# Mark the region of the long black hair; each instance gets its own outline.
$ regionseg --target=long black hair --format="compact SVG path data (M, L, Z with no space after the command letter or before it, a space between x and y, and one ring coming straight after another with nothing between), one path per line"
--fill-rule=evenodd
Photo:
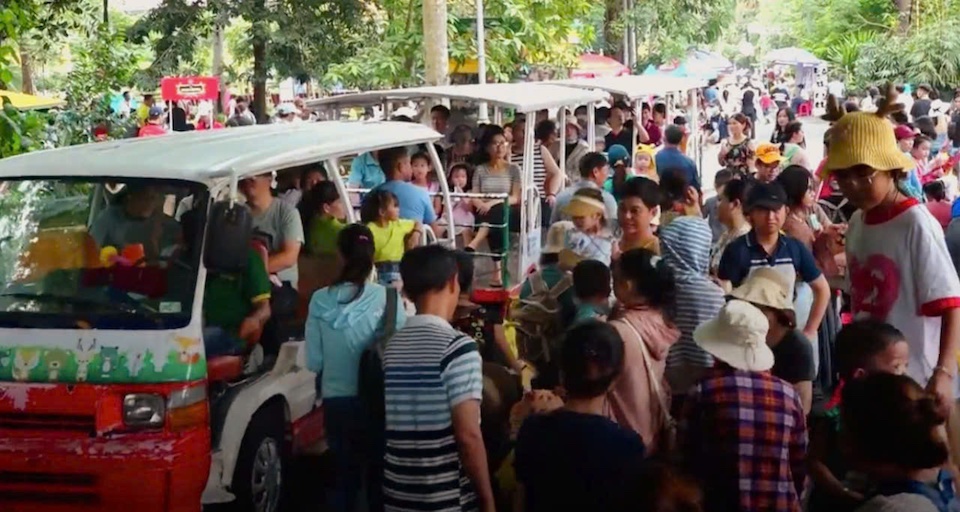
M331 181L322 181L305 194L298 207L304 227L308 227L310 222L315 215L322 213L323 206L333 203L338 200L340 196L335 184Z
M500 126L494 125L487 125L482 130L478 139L474 154L470 160L473 165L477 166L490 163L489 147L497 136L504 136L504 130Z
M348 283L355 285L357 289L356 293L348 300L344 304L352 302L362 295L364 287L372 272L374 265L374 253L375 249L373 235L369 228L362 224L351 224L340 231L337 240L337 247L343 262L343 266L339 275L333 285Z

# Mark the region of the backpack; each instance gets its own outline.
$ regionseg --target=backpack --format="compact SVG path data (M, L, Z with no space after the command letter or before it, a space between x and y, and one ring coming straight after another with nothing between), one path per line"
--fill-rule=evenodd
M568 273L554 286L548 289L540 271L530 275L531 295L514 303L510 313L511 321L515 324L517 349L521 358L536 366L540 363L549 363L565 330L561 314L562 310L559 300L560 296L572 287L572 278Z
M358 396L366 409L372 426L376 432L382 432L385 428L385 384L383 366L383 357L386 346L390 338L395 334L397 310L398 292L396 288L386 287L386 303L381 334L377 340L363 351L360 358L358 378Z
M887 483L879 485L873 494L875 496L892 496L898 494L914 494L921 495L929 499L939 512L957 512L960 508L960 502L956 498L953 486L954 480L946 470L940 470L936 487L912 480L907 481Z

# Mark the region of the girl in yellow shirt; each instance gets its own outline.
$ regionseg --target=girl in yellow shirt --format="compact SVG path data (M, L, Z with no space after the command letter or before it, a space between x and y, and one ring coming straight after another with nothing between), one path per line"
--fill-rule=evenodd
M361 206L361 222L367 225L374 237L374 260L378 275L378 281L385 286L400 286L399 264L405 251L420 244L420 223L412 220L399 218L399 202L396 196L388 191L375 189L365 197Z

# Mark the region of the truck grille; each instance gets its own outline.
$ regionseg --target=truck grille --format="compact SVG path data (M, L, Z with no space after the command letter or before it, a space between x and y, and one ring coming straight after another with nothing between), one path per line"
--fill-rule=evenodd
M0 430L27 431L57 431L76 432L93 435L96 431L96 425L95 416L89 415L47 414L11 412L0 412Z
M87 505L94 505L100 501L97 493L97 479L94 475L78 474L64 474L0 471L0 503L45 503Z

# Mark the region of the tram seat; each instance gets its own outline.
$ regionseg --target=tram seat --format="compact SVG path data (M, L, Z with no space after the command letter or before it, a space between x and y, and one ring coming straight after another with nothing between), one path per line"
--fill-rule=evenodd
M207 360L207 379L209 383L222 382L229 382L237 380L243 376L245 365L245 355L224 355L211 358ZM265 243L259 240L251 240L251 247L261 258L265 266L268 266L267 261L269 254ZM245 341L247 342L245 353L249 353L259 342L262 335L262 331L255 334Z
M299 300L298 304L297 317L301 322L306 322L310 300L315 292L320 289L331 285L335 282L342 269L342 263L337 255L324 255L314 256L301 253L298 259L299 278L298 285Z
M238 379L243 375L244 363L244 357L237 355L224 355L212 358L207 361L207 378L209 383L222 382L230 382Z

